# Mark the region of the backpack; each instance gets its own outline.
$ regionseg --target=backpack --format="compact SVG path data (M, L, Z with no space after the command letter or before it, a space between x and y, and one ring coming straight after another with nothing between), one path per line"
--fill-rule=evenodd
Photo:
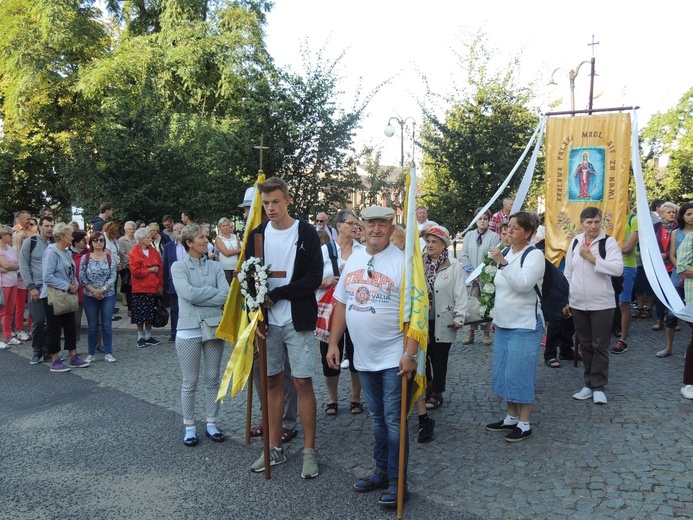
M552 263L548 259L544 258L545 264L545 270L541 290L536 284L534 288L540 301L543 314L546 322L554 322L563 319L563 308L569 303L569 284L564 274ZM520 263L522 268L525 258L530 251L538 248L531 246L526 249L521 258ZM507 247L503 252L504 257L510 249Z
M85 256L85 270L88 266L88 265L90 258L90 253L87 253L83 256ZM112 258L110 254L106 254L107 257L109 269L111 268L112 260Z
M624 279L623 274L619 276L611 276L612 286L615 292L616 296L620 295L623 291L623 287ZM606 241L611 236L605 233L605 238L599 241L598 249L600 257L604 260L606 259ZM578 242L577 238L575 238L572 244L571 253L575 248Z
M340 273L338 265L337 251L335 242L331 240L327 245L328 254L332 264L334 276L339 277Z

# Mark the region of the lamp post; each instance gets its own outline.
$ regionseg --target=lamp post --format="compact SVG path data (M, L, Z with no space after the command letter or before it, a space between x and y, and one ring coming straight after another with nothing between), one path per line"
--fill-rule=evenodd
M415 119L412 117L408 117L401 119L393 115L388 121L388 123L384 130L385 135L388 137L392 137L395 133L395 129L392 124L393 120L400 125L401 148L401 168L404 169L404 131L407 121L411 120L412 128L412 164L414 161L414 151L415 143L414 139L415 135Z
M591 112L593 105L593 94L595 70L595 58L593 58L589 61L582 61L575 69L568 71L568 76L570 85L571 97L571 111L575 111L575 80L579 73L581 67L585 64L591 64L590 81L589 108ZM557 71L562 70L561 68L556 68L551 75L551 79L548 85L558 85L554 80L554 76Z

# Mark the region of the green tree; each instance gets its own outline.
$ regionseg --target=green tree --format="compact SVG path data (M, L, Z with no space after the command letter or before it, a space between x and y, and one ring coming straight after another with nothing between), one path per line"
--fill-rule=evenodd
M678 203L693 199L693 88L684 93L676 106L664 113L655 114L641 133L642 148L646 151L643 162L644 174L649 196L653 198L660 198ZM668 161L662 160L668 157Z
M424 153L423 166L423 200L428 206L431 218L446 225L451 229L463 229L472 219L474 208L486 204L518 160L538 122L538 115L528 108L531 100L531 89L517 84L515 77L518 69L518 60L512 60L504 71L493 71L490 66L492 54L485 48L482 36L477 35L464 55L458 55L460 68L467 71L468 88L446 97L438 96L446 105L441 118L431 109L424 108L424 121L420 139ZM514 193L522 177L518 174L508 187L505 196Z
M294 195L293 213L306 219L320 211L333 212L345 206L355 190L362 190L362 183L356 171L356 153L353 147L353 137L368 104L379 88L374 89L362 98L356 92L352 107L347 111L339 105L341 93L337 71L341 56L334 60L325 60L320 51L314 57L304 50L304 75L282 70L272 84L272 91L269 165L265 170L286 179Z
M76 157L89 149L87 130L94 115L93 107L78 94L76 86L81 69L104 54L109 42L107 32L99 20L99 12L89 1L67 0L37 0L33 2L18 0L4 0L0 5L0 117L3 123L3 134L0 138L0 181L2 185L2 219L8 222L10 214L17 209L28 209L35 212L47 204L67 214L74 195L64 175L65 169L76 167L82 162Z

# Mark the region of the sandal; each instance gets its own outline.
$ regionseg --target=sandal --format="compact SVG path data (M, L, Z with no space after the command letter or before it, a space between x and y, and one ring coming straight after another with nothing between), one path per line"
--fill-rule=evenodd
M387 507L396 507L397 503L398 493L398 484L395 480L389 484L389 485L386 491L383 493L378 501L379 505ZM403 499L405 501L409 500L409 495L406 483L404 484Z
M659 331L663 329L663 324L661 321L657 321L652 327L652 330L657 331Z
M437 393L432 393L430 398L426 402L426 409L430 410L436 409L443 405L443 398L441 394Z
M634 318L638 318L643 316L644 310L643 308L636 308L631 311L631 317Z
M364 410L362 404L359 402L351 402L350 406L350 410L352 414L359 414L363 412Z
M640 315L641 318L646 319L652 317L652 313L651 309L647 308L648 307L643 307L643 308Z
M553 359L545 360L545 365L551 368L560 368L561 366L560 362L555 358L551 358Z
M470 332L467 338L463 342L462 340L462 345L468 345L474 343L474 333L472 332Z
M286 443L290 441L297 436L297 430L291 430L286 428L282 428L282 443Z
M369 492L378 489L387 489L389 485L388 475L376 469L373 474L359 479L353 486L356 492Z
M259 423L250 430L250 437L261 437L263 434L263 424L262 419Z
M328 403L325 408L325 413L329 416L336 416L338 413L338 403Z

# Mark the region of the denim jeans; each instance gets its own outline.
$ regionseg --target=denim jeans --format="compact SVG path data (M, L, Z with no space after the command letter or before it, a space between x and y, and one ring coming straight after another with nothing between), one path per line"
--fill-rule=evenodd
M401 422L402 378L397 375L398 368L392 368L380 371L374 372L363 371L359 372L362 388L367 401L374 432L374 457L377 469L388 475L390 481L398 479L400 426ZM407 470L409 446L408 439L408 434L405 430L406 441L405 466L405 483Z
M114 295L105 298L101 300L85 295L84 298L83 308L88 322L88 355L95 355L96 351L96 345L98 340L99 322L101 323L102 341L105 354L112 354L112 318L116 300Z

